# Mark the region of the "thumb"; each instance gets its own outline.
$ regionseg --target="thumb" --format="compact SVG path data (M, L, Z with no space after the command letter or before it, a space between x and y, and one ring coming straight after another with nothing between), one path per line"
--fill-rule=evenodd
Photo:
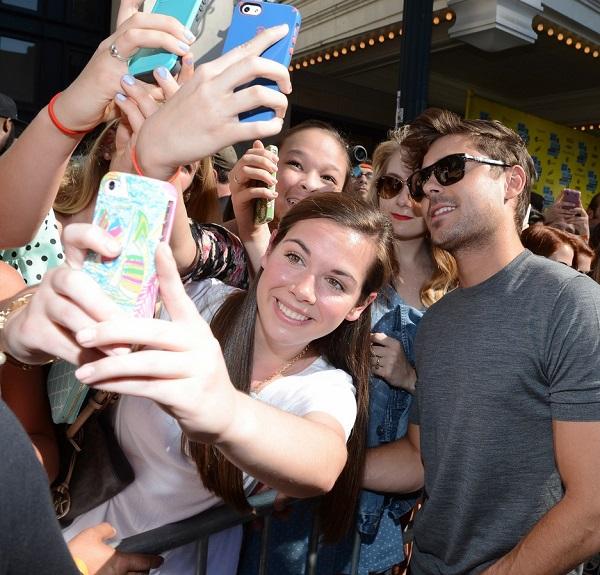
M253 148L256 149L265 149L265 148L261 140L255 140L253 143Z
M75 269L80 269L89 249L107 258L112 259L118 256L121 250L121 246L118 241L111 236L108 232L96 225L83 223L74 223L65 227L63 231L62 240L66 258L70 265Z
M116 529L110 524L105 522L89 528L92 533L102 541L115 537L117 533Z

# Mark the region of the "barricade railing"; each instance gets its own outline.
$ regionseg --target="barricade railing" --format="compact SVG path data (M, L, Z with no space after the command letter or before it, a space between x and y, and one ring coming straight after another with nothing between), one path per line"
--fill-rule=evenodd
M272 514L276 495L276 491L268 491L249 497L248 501L251 507L251 511L243 513L224 505L210 509L187 519L166 525L123 539L118 548L121 552L159 554L189 543L198 542L198 562L197 575L205 575L208 555L208 542L210 535L237 525L241 525L262 517L263 521L258 575L266 575L267 571L268 553ZM306 575L315 575L319 542L317 522L315 517L310 535L306 563ZM351 575L357 574L360 546L360 539L357 533L353 544Z
M189 543L198 542L198 560L197 575L206 575L208 552L208 538L213 534L237 525L241 525L262 517L263 523L258 575L266 575L267 571L269 541L272 515L276 492L271 490L247 498L252 511L243 513L225 505L215 507L187 519L166 525L123 539L117 549L121 552L159 554ZM305 571L306 575L315 575L316 570L319 541L317 522L315 517L310 536ZM351 575L357 575L360 549L360 536L356 533L352 550ZM600 554L587 561L584 566L583 575L600 575ZM403 535L405 544L412 540L411 530L407 529Z

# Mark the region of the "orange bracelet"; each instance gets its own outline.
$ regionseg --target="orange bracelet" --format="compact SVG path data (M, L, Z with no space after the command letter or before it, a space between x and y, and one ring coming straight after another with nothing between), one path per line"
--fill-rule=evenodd
M130 158L135 171L139 176L144 176L144 175L139 165L137 158L135 145L131 147L130 154ZM167 181L170 183L174 183L181 171L181 166L179 166L174 174Z
M54 105L61 93L60 91L51 99L47 107L49 116L52 122L59 131L66 135L71 136L79 136L84 135L92 131L90 130L85 130L79 131L70 129L65 127L58 119L54 111Z

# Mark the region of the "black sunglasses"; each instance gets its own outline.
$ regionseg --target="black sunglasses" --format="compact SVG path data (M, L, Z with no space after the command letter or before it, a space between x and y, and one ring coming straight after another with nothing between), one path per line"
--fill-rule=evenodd
M378 197L385 199L392 199L400 193L405 185L408 185L408 181L403 180L397 176L389 175L385 175L378 178L376 182L376 189Z
M408 178L409 191L412 198L415 202L421 202L425 195L423 187L433 173L441 186L448 186L458 182L465 176L465 166L467 161L474 161L482 164L505 167L512 167L503 161L461 153L446 156L431 165L416 171Z

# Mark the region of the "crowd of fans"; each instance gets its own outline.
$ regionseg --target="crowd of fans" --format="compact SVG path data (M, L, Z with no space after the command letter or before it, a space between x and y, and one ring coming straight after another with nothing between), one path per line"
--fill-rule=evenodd
M199 550L192 544L166 552L162 557L119 553L114 542L223 504L247 510L246 496L266 486L285 499L301 499L271 524L268 573L304 574L312 525L318 520L322 537L316 572L325 575L349 574L355 562L360 575L401 573L408 565L402 529L414 520L410 574L580 574L584 561L600 551L599 515L600 368L600 193L586 208L563 193L553 205L531 210L535 166L520 136L497 121L463 119L451 112L431 108L381 142L368 159L353 167L346 138L330 124L312 119L281 132L291 85L287 68L259 56L288 32L285 26L268 29L246 44L195 70L190 50L195 37L173 18L138 12L138 1L122 1L116 31L101 44L79 77L43 109L16 140L17 109L12 99L0 94L0 357L2 463L0 467L0 573L195 573ZM155 256L162 306L153 319L129 317L81 268L89 249L108 261L118 256L122 245L92 222L100 180L110 171L133 173L172 182L179 196L169 245L161 244ZM76 382L121 395L110 409L110 423L135 476L132 483L61 529L52 506L49 487L59 475L60 453L46 391L47 364L58 360L72 363ZM207 565L209 574L256 575L262 545L255 531L237 526L210 537ZM125 60L142 47L161 47L183 58L177 79L156 69L154 86L129 76ZM267 225L255 222L254 207L257 199L275 200L275 219ZM275 110L273 120L240 123L239 113L261 106ZM276 82L279 90L246 86L257 76ZM277 137L278 154L264 148L263 139ZM239 159L232 145L254 142ZM86 153L72 154L85 138ZM360 542L358 558L352 554L356 536Z

